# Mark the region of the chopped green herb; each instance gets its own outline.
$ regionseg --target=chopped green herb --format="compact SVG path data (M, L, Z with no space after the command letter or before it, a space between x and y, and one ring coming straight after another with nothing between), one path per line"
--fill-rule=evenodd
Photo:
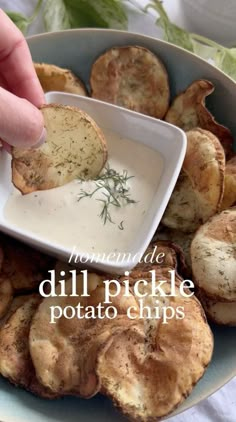
M95 188L92 192L88 192L82 189L81 190L78 196L78 201L79 201L85 198L90 198L95 197L97 192L100 191L105 198L96 198L97 201L101 202L102 206L101 212L99 215L105 225L108 222L115 224L112 219L111 214L112 207L116 207L120 208L125 206L129 204L134 204L138 202L130 197L130 188L127 183L133 176L129 176L127 170L123 170L121 173L111 168L108 163L105 168L103 173L94 180ZM118 225L120 230L124 230L123 221ZM81 184L83 181L81 179Z
M122 220L119 225L118 227L120 230L124 230L124 224L123 226L124 221Z

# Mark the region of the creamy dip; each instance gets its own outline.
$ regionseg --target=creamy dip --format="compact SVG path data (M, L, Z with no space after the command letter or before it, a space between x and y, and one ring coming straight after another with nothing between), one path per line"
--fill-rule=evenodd
M36 235L38 239L50 241L54 244L69 248L77 247L82 253L92 253L129 252L135 234L139 231L156 192L163 168L163 160L160 154L152 149L134 141L122 138L116 133L103 129L107 142L109 155L108 160L109 167L121 173L125 170L128 176L134 176L127 181L129 197L136 201L135 203L125 204L120 207L110 206L110 212L113 223L107 221L105 225L100 215L104 204L98 199L104 199L103 189L99 189L91 198L85 197L78 201L82 191L89 193L93 192L96 187L95 181L82 181L75 180L61 187L43 191L34 192L23 196L15 187L4 209L5 218L12 224Z

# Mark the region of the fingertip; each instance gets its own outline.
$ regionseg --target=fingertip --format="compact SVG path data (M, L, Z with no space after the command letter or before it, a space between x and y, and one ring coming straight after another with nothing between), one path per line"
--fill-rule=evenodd
M1 118L0 133L0 138L10 145L20 148L31 148L44 142L46 136L46 132L44 128L44 120L42 112L30 102L26 100L13 95L13 94L0 88L0 114Z
M20 148L30 148L35 147L39 143L43 144L46 134L44 126L44 121L43 116L40 110L26 100L21 100L24 104L24 112L25 116L24 121L19 129L19 135L17 141L17 146Z
M33 144L33 148L38 148L43 145L45 141L47 136L47 132L45 127L44 127L41 134L39 138L35 144Z

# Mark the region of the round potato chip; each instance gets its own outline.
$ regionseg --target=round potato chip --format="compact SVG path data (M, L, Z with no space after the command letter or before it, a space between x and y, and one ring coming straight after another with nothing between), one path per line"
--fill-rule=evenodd
M1 275L10 281L15 292L30 291L38 288L39 283L44 279L50 269L52 269L54 264L54 259L18 241L7 236L3 236L2 239L2 244L4 251L4 256Z
M77 293L80 297L72 296L72 280L67 280L65 286L66 297L60 296L44 299L34 317L30 332L30 352L36 371L37 377L44 386L56 394L63 395L75 395L87 398L94 396L100 389L100 382L96 374L97 358L107 348L112 337L116 333L126 328L134 322L128 319L126 312L127 307L136 304L135 297L127 298L123 297L124 289L110 304L116 307L118 314L115 319L106 319L104 309L100 320L97 316L99 312L95 309L95 317L85 318L86 307L95 307L100 304L106 308L110 305L104 304L105 292L102 282L103 277L95 274L88 274L88 296L82 296L83 288L83 282L81 274L77 278ZM76 309L80 306L81 317L77 318L77 310L74 316L71 308ZM59 284L55 290L59 296L61 286ZM67 316L61 314L59 319L59 307ZM52 308L54 313L52 318Z
M185 315L183 319L174 317L164 324L162 319L145 327L146 320L137 322L136 326L131 327L114 336L109 346L104 354L98 356L98 362L97 373L101 381L102 392L112 398L113 402L121 409L123 413L133 420L146 421L158 420L173 411L190 393L193 387L202 376L212 357L213 343L213 337L204 315L201 305L195 297L183 298L178 289L176 296L162 298L166 306L171 306L175 312L180 306L184 308ZM170 294L170 285L165 285L165 293ZM143 289L150 294L150 285ZM148 302L152 307L152 302Z
M229 208L234 205L236 205L236 157L235 155L232 159L227 162L226 163L225 173L224 190L224 194L221 206L221 210L223 210Z
M206 296L204 292L198 291L198 297L204 309L209 320L219 325L234 326L236 327L236 302L225 302L217 301L216 299L212 299Z
M168 108L170 92L167 72L163 64L160 59L147 49L139 46L127 46L123 47L114 47L106 52L97 59L92 67L90 79L91 91L92 97L118 105L157 118L163 118Z
M199 289L212 299L217 301L236 302L236 206L212 217L209 221L199 228L193 239L191 246L191 254L192 268L194 280Z
M0 329L7 321L14 312L29 299L30 296L28 295L21 295L13 297L13 299L4 316L0 320Z
M168 228L163 226L163 227L156 232L156 239L159 241L163 239L164 240L168 240L176 245L181 248L183 255L184 253L184 258L186 265L185 271L180 273L182 276L191 277L192 272L191 267L191 263L190 248L194 233L188 233L182 232L178 230Z
M186 267L183 253L181 249L176 245L174 243L167 240L155 240L149 245L147 249L144 253L141 260L135 267L132 271L129 276L129 280L131 287L139 277L142 278L143 274L148 274L149 270L163 268L174 269L178 274L185 275L186 271ZM118 278L121 282L128 277L122 276Z
M105 139L101 130L90 116L76 107L65 106L52 104L42 106L41 111L42 111L47 131L47 138L44 144L40 148L34 149L23 149L13 148L12 153L12 180L14 185L24 194L39 190L51 189L65 184L77 178L84 179L92 179L99 175L107 159L107 148Z
M222 201L224 189L225 157L224 151L218 139L211 133L199 128L187 132L187 150L182 169L176 185L162 220L162 222L165 226L185 232L195 232L198 227L218 211Z
M14 384L22 387L34 393L43 397L52 398L52 394L41 386L36 379L35 373L29 351L29 342L28 344L29 331L32 318L41 300L40 296L32 295L25 299L19 299L15 305L16 309L3 325L2 325L0 333L0 373Z
M78 95L87 96L87 92L85 87L81 80L76 76L68 69L62 68L51 64L43 63L33 63L39 80L44 92L53 91L61 91L69 93L77 94Z
M13 289L11 281L10 282L9 278L5 278L2 274L0 277L0 318L3 318L8 311L9 308L11 304L13 297Z
M205 98L213 92L215 88L211 81L204 80L195 80L184 92L179 94L173 101L165 117L166 121L179 127L186 131L188 131L197 127L210 131L218 138L223 146L227 157L231 156L233 152L233 136L229 129L222 125L216 122L216 120L206 107L205 102Z

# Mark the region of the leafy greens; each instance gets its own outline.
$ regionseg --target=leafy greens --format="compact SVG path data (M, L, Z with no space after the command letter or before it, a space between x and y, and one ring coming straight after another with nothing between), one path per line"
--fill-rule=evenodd
M5 12L19 29L21 30L23 34L26 34L29 27L33 21L34 21L40 10L41 9L43 0L38 0L37 4L31 17L27 17L23 15L20 13L8 11L5 11Z
M122 2L118 0L101 0L97 1L91 0L47 0L43 13L45 24L47 31L52 31L71 28L86 27L99 27L121 29L127 29L127 18L124 7Z
M188 50L209 61L211 61L219 68L233 79L236 80L236 48L227 48L205 37L196 34L190 33L174 24L170 21L164 9L162 2L158 0L151 0L146 7L145 11L152 9L156 11L159 15L159 16L156 22L164 31L164 39L169 42ZM130 0L131 3L137 7L138 3L135 1Z
M158 0L150 0L145 9L135 0L101 0L97 1L93 0L44 0L38 0L35 10L32 16L28 18L19 13L11 12L7 12L9 16L24 34L26 34L30 24L34 21L40 10L42 10L46 31L55 31L65 29L83 27L97 27L121 29L127 29L128 21L125 4L131 5L138 9L141 13L148 13L150 9L154 10L158 15L156 24L163 29L163 38L169 42L179 46L196 54L206 60L211 61L219 68L236 81L236 48L227 48L203 36L191 33L179 27L171 22L164 8L162 1Z

